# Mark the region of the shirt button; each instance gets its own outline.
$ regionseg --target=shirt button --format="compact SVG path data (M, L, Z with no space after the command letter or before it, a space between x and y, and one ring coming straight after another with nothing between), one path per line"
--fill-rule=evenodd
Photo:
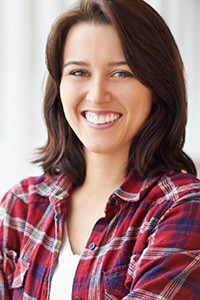
M82 300L82 298L78 296L77 298L76 296L74 300Z
M116 205L116 201L113 197L113 200L112 198L110 202L111 206L115 206Z
M60 220L61 216L60 212L58 215L57 213L54 217L55 220L58 221Z
M96 247L96 245L93 241L89 246L88 248L91 250L94 250Z

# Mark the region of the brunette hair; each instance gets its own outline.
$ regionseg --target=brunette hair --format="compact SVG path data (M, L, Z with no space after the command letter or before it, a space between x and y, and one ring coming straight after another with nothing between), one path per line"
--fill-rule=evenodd
M46 60L49 73L46 85L44 100L44 113L48 134L48 139L46 145L40 149L40 156L35 162L40 163L45 173L51 176L61 173L66 174L75 185L81 185L85 177L85 162L81 143L69 125L64 114L59 92L59 87L62 75L63 61L63 49L67 34L74 25L81 22L92 22L98 24L111 24L116 31L120 39L125 57L129 66L138 79L153 91L153 101L150 115L141 129L133 139L130 149L129 158L127 166L127 174L133 170L137 170L142 177L151 176L156 176L169 171L186 171L196 175L196 170L193 162L183 151L185 136L185 130L187 118L187 102L182 60L175 41L167 25L158 13L143 0L81 0L79 5L61 15L54 23L48 38L46 50Z

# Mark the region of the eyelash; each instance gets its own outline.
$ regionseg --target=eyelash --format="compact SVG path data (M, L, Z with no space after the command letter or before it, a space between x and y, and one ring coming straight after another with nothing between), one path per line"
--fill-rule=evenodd
M135 76L131 73L127 71L118 71L113 74L115 77L124 78L130 77L134 77ZM115 76L116 74L120 74L120 76Z
M75 71L71 71L70 74L71 75L76 77L89 76L88 73L83 70L73 70ZM78 73L80 74L77 74Z
M131 73L127 71L117 71L113 73L112 76L115 77L122 78L133 77L135 76ZM70 75L77 77L88 77L90 74L83 70L74 70L70 72Z

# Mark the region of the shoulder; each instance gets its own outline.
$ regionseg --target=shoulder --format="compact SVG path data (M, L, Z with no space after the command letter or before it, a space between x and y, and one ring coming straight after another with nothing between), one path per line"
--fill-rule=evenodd
M128 200L132 200L137 201L146 198L155 200L159 198L159 201L166 199L173 202L174 200L179 198L185 195L198 195L200 198L200 180L194 176L188 173L176 172L166 173L156 177L149 177L143 180L137 173L133 172L126 180L117 192L122 199Z
M159 178L158 183L159 190L169 199L175 200L179 199L183 197L194 197L194 195L199 197L200 199L200 180L190 174L181 172L179 173L165 174Z
M3 198L0 203L0 221L10 223L13 217L17 218L26 219L27 212L27 208L31 198L34 199L40 199L40 195L38 194L37 190L40 185L50 185L51 183L51 179L44 175L40 175L42 176L35 177L31 177L24 179L13 187L7 192Z
M136 202L142 200L142 205L147 205L148 207L161 209L166 210L170 207L185 203L192 202L200 206L200 180L190 174L181 172L167 173L157 177L142 179L133 173L118 192L119 196L123 199L127 201Z
M59 176L53 180L46 175L42 175L37 177L30 177L21 181L7 192L0 204L0 249L3 242L4 247L12 247L12 245L20 245L19 240L22 240L24 235L28 236L30 232L34 227L36 231L40 232L39 222L44 216L49 217L49 223L53 217L54 208L53 207L57 202L65 198L71 185L70 181L63 175Z
M45 175L40 175L42 176L31 177L24 179L8 191L3 198L0 203L0 220L3 214L8 214L16 217L21 214L23 214L24 218L27 211L27 207L32 204L35 206L39 204L48 205L52 198L60 197L61 198L65 196L67 189L69 185L69 180L63 175L59 176L53 180L49 176Z
M14 201L18 200L23 203L27 204L29 200L29 197L33 194L37 194L39 188L43 186L50 186L52 183L52 181L48 176L44 175L43 175L35 177L31 177L24 179L17 184L8 191L5 195L1 201L1 205L6 205L6 202L8 205L11 200Z
M165 174L155 181L147 196L148 200L156 211L162 220L166 215L171 215L178 218L185 219L186 216L192 219L199 219L200 213L200 182L197 178L190 174L184 173L175 173L171 174Z

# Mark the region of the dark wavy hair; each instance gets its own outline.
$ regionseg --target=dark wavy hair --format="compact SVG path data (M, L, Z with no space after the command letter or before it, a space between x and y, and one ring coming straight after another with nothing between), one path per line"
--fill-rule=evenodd
M75 185L81 185L85 177L85 163L82 144L73 131L66 120L60 98L59 87L62 75L63 63L63 50L67 34L75 24L83 22L91 22L97 24L111 24L118 34L127 63L140 82L153 90L153 100L151 112L144 125L133 139L130 149L129 158L127 165L127 174L134 170L138 171L142 178L156 176L168 171L186 171L196 175L196 169L191 159L184 153L183 148L185 137L185 130L187 118L187 107L185 83L183 73L184 69L181 57L175 41L167 25L158 13L143 0L82 0L77 6L63 14L54 22L47 41L46 52L46 60L49 73L47 79L44 100L44 115L48 133L47 144L39 150L39 157L35 162L41 165L45 173L53 177L61 173L66 174Z

